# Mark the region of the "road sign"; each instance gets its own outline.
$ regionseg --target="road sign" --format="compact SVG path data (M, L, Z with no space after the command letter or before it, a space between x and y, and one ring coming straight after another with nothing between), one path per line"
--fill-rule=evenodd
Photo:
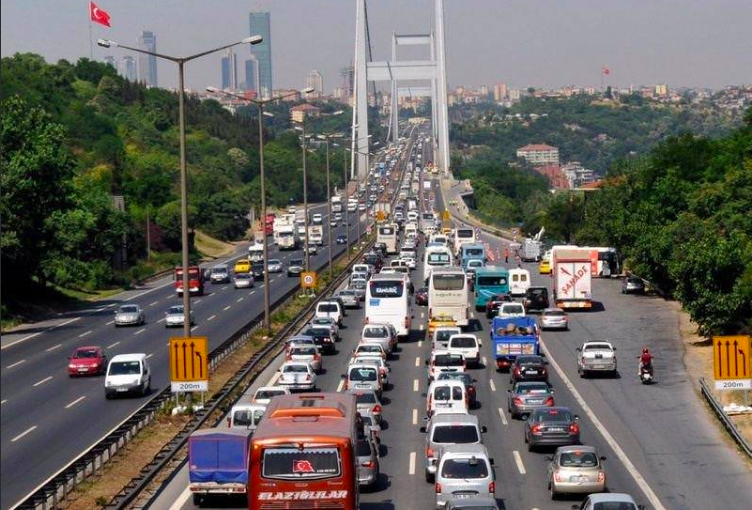
M715 386L716 390L722 391L727 390L752 390L752 379L740 379L738 380L720 380L715 382Z
M752 362L750 359L750 336L746 335L739 335L737 336L719 336L713 337L713 347L714 375L716 380L735 380L748 379L752 378Z
M173 392L202 391L208 391L209 372L208 367L208 341L206 337L171 337L169 349L170 363L171 385Z
M306 288L314 288L316 285L316 272L301 272L301 287Z
M376 217L378 221L385 221L387 216L385 211L380 210L376 212Z
M445 209L442 213L442 219L445 220L449 220L450 218L450 213L448 209Z

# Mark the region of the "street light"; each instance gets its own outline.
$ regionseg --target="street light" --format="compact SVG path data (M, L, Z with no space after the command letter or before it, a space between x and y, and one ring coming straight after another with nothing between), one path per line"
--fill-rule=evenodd
M361 233L361 216L358 203L358 205L356 210L357 214L357 242L360 243ZM375 156L376 154L372 152L365 153L358 151L346 148L345 151L355 153L352 155L359 154L369 156ZM370 145L376 146L381 143L378 141ZM366 207L366 217L368 213L368 209ZM358 180L356 178L356 184L359 184ZM373 135L368 136L363 138L369 138Z
M191 330L190 309L188 233L188 199L187 194L188 184L187 179L185 119L185 106L184 67L185 63L203 56L242 44L248 44L253 45L261 43L264 39L259 35L255 35L233 43L185 57L174 57L138 48L126 46L111 40L101 39L97 40L98 45L105 48L117 47L171 61L178 64L179 96L179 127L180 149L181 199L181 232L182 254L182 282L184 317L183 333L185 337L190 337Z
M318 135L317 138L322 139L326 141L326 170L327 192L328 214L328 243L329 269L330 281L333 277L332 239L331 224L333 219L331 205L330 172L330 139L338 137L342 135L336 134L330 134ZM342 111L332 113L332 115L337 115L342 113Z
M274 116L271 113L264 111L265 104L298 94L297 90L295 91L265 99L253 99L240 95L220 90L215 87L209 86L205 90L214 93L218 93L252 103L256 105L258 112L259 146L260 168L261 194L261 216L263 224L264 234L263 250L264 308L264 317L263 328L266 330L267 334L271 334L270 320L270 286L268 270L268 245L266 237L266 218L267 212L266 205L265 182L264 156L263 121L263 116ZM307 93L313 90L312 88L307 88L300 91Z

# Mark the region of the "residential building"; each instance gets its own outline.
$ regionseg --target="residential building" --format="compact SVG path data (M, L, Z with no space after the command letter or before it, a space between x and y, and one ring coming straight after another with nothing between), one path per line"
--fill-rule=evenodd
M343 98L345 99L350 98L354 92L354 80L355 72L354 65L351 64L350 66L346 67L340 69L340 76L342 79L342 88L345 92L347 94L347 98Z
M529 163L535 166L542 165L559 165L559 152L558 148L543 144L531 144L518 149L516 154L518 158L524 159Z
M494 87L494 101L498 102L506 99L508 95L508 91L506 83L497 83Z
M138 80L151 87L155 87L158 85L157 72L157 60L155 56L138 53ZM156 36L154 32L143 30L138 38L138 45L139 49L146 50L155 53L157 52Z
M308 117L314 117L318 116L320 112L319 108L313 105L307 103L303 103L305 104L298 105L290 109L291 117L294 122L302 122Z
M323 95L323 77L321 73L317 70L313 70L307 75L306 82L306 88L312 88L313 92L308 94L308 98L321 98Z
M259 84L259 69L258 62L252 54L251 57L245 61L245 80L243 89L247 91L252 91L257 92Z
M119 74L127 80L134 82L137 81L137 70L136 63L135 59L131 56L124 56L120 59L119 66Z
M259 35L263 37L263 41L251 47L251 51L258 63L258 74L259 78L258 85L259 93L261 97L266 98L271 97L273 89L272 48L270 21L270 12L252 12L249 14L250 28L250 36Z
M232 48L228 48L225 55L221 60L221 88L224 90L239 90L238 82L237 55L234 53Z
M541 166L536 166L534 170L547 178L552 188L559 189L570 189L570 182L566 175L562 170L562 167L555 165L543 165Z
M668 95L668 88L666 84L659 84L655 85L655 95L659 97L664 97Z
M521 97L521 93L520 89L509 89L508 92L508 96L511 101L516 102L520 101Z

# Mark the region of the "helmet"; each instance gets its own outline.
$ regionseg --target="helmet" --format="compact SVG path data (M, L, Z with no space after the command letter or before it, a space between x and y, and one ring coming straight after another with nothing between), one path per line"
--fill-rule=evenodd
M646 347L644 347L642 351L643 354L647 354L649 353L649 349Z

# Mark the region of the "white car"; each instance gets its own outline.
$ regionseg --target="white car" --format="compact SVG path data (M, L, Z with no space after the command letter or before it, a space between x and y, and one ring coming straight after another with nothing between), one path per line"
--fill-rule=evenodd
M283 364L279 369L280 375L277 384L290 390L295 390L310 391L315 389L316 385L316 374L311 364L305 362L291 361Z
M352 351L354 357L363 356L378 356L385 360L386 360L387 356L387 352L381 344L377 343L361 343Z
M455 352L463 355L468 364L476 367L480 365L480 348L482 347L482 343L475 335L466 333L451 335L447 344L446 350L450 352Z
M578 374L583 378L594 372L608 372L615 376L618 369L617 365L616 350L611 343L604 341L595 341L591 342L584 342L582 346L576 349L579 353L578 360Z
M370 323L363 326L360 342L364 344L379 344L388 354L392 352L394 346L392 338L392 332L386 323Z
M331 332L333 337L337 340L339 339L339 327L335 319L331 317L314 317L309 324L313 328L322 328L327 329Z
M321 317L334 319L337 325L341 326L342 324L344 312L339 302L335 301L320 301L316 308L315 317L317 318Z
M316 373L320 373L322 369L322 357L317 346L315 345L293 344L287 354L286 359L289 361L296 361L310 364Z
M406 255L405 256L401 256L399 260L403 262L410 270L414 270L415 269L417 265L415 257Z
M318 213L316 213L312 215L312 223L315 224L321 224L323 220L323 218L322 214Z
M502 318L519 317L525 317L526 313L524 306L520 303L516 302L503 302L499 307L497 316Z
M379 353L362 353L356 354L355 352L349 362L350 365L355 364L373 364L379 367L383 382L385 386L388 385L388 375L391 369L388 363L386 363L385 358L381 357Z
M273 397L281 395L289 395L290 391L288 388L279 386L269 386L267 387L262 387L258 388L254 394L252 401L253 403L267 405Z
M282 272L283 268L283 264L281 260L277 259L269 259L267 266L269 273L278 273Z
M443 380L434 380L430 385L427 393L426 408L426 415L430 417L434 414L469 414L469 398L466 387L462 381L445 379Z
M566 313L561 308L547 308L542 311L540 323L542 330L553 329L559 329L568 330L568 318Z

